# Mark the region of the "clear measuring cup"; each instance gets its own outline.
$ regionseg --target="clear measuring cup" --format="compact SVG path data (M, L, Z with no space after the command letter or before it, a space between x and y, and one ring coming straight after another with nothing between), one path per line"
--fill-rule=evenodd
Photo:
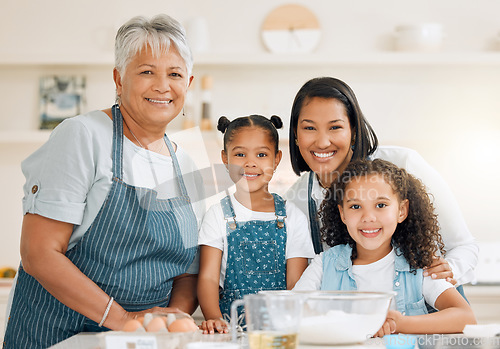
M234 301L231 306L231 330L233 341L236 341L236 329L238 313L237 308L244 305L248 337L249 349L265 349L272 348L293 349L297 348L298 342L298 331L301 318L303 302L303 296L283 291L268 291L256 294L246 295L242 299Z

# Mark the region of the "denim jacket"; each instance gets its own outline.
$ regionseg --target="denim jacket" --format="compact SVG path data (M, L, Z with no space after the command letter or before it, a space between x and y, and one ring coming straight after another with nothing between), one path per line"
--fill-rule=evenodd
M396 308L404 315L420 315L428 313L422 291L423 281L423 269L417 269L415 274L410 271L410 266L402 254L396 249L394 281L393 284L393 290L397 292L396 299ZM351 261L352 248L348 245L337 245L323 253L323 276L321 286L321 290L356 290L357 286L352 273L352 259Z

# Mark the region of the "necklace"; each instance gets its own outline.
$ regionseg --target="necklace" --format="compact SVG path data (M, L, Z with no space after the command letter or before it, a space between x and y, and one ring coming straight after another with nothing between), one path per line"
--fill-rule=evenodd
M142 145L142 144L135 135L129 127L125 120L124 121L124 122L128 129L131 134L138 143L141 148L148 150L153 151L152 149L148 149L148 148ZM163 148L163 147L165 143L166 142L162 141L159 149L154 152L160 153Z

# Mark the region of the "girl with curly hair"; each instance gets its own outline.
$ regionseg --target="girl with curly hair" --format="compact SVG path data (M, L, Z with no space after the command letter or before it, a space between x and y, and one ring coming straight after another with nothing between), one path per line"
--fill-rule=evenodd
M332 248L316 257L297 283L294 290L350 290L386 292L396 291L395 301L391 306L385 323L376 335L381 336L395 332L414 333L452 333L461 332L466 324L472 324L476 322L473 312L467 302L448 281L423 275L424 269L431 266L434 258L445 253L444 247L433 205L422 183L404 170L385 160L353 160L330 189L326 199L321 206L320 215L322 222L322 240ZM429 315L426 303L440 311Z

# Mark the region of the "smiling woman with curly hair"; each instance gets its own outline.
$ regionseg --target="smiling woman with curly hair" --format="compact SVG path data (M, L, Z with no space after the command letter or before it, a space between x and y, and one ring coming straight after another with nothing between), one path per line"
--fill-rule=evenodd
M423 269L431 266L433 259L445 253L444 247L433 206L422 182L395 165L384 160L353 160L332 185L320 211L322 239L332 248L316 256L295 286L294 290L326 290L391 292L396 291L395 298L384 324L375 335L380 336L396 332L429 334L461 332L466 324L475 324L475 317L467 302L449 281L424 276ZM428 314L426 303L438 310L436 314Z

